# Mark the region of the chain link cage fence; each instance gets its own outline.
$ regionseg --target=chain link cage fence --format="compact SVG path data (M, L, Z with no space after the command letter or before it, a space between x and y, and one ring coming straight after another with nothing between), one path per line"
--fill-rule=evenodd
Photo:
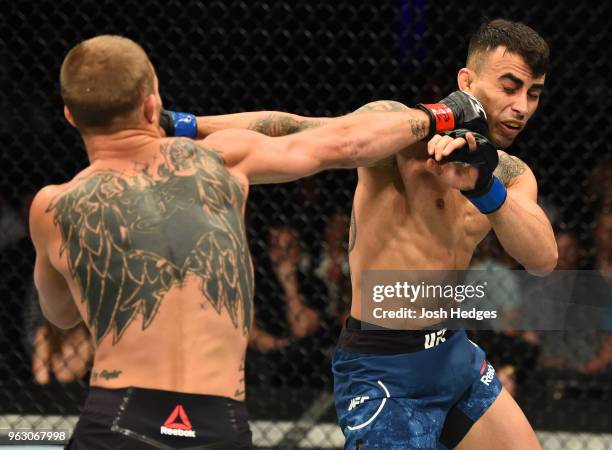
M83 327L63 333L44 323L31 281L34 255L27 228L28 207L34 193L46 184L64 182L88 163L79 135L64 121L58 80L60 65L66 52L80 40L104 33L125 35L144 45L157 69L165 106L204 115L256 110L280 110L315 116L337 116L377 99L394 99L409 104L440 99L455 88L457 70L463 66L469 36L484 18L502 17L525 22L540 32L551 45L552 61L539 111L510 151L528 163L539 181L540 200L557 228L557 236L573 269L609 268L610 250L611 137L612 59L604 55L612 46L608 23L612 10L610 3L535 0L506 2L403 0L311 2L307 1L202 1L18 0L1 2L0 25L0 131L1 135L0 222L0 428L3 434L20 429L70 430L81 407L87 390L92 350ZM247 399L256 446L263 448L340 448L343 442L336 420L331 392L330 358L350 301L346 257L337 258L334 249L345 248L355 177L354 171L333 171L285 185L253 187L248 206L247 227L256 270L256 321L263 337L250 345L247 363ZM583 346L570 346L573 336L553 336L553 347L566 349L547 358L540 340L499 332L473 336L485 348L532 423L546 449L612 449L612 375L610 335L600 334ZM297 246L303 314L311 318L300 338L293 336L283 295L269 258L281 237Z

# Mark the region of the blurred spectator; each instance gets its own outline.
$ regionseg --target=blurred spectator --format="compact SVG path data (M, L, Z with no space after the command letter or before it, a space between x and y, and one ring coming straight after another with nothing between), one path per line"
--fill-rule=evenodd
M0 306L0 365L0 380L18 378L24 381L30 379L30 359L23 357L24 352L31 344L27 347L23 347L23 328L20 323L24 313L25 299L28 293L35 256L33 247L28 234L28 222L29 210L33 194L29 191L25 191L17 195L12 195L10 201L0 195L0 294L4 300Z
M349 219L345 214L337 213L330 218L325 230L325 238L315 273L326 285L329 297L326 310L329 316L339 318L340 324L344 323L350 312L351 297L352 293L347 248L347 244L349 229Z
M516 368L512 365L507 364L505 365L497 366L496 370L498 378L502 384L505 389L513 396L515 396L517 391L516 384Z
M291 336L295 338L301 338L314 333L320 327L320 318L317 310L308 306L300 291L300 283L297 276L300 271L308 268L298 266L303 262L301 244L295 231L287 227L271 229L268 242L269 248L269 256L274 274L278 283L282 290L283 300L286 307L286 319L290 329Z
M577 235L571 231L558 231L555 232L558 251L558 258L556 270L576 270L579 266L580 255Z
M612 158L609 158L599 165L595 167L591 174L589 185L591 194L598 203L601 209L605 212L612 212Z
M533 330L527 333L529 339L539 344L540 351L539 366L549 369L569 369L585 371L587 366L604 348L604 334L600 331L603 327L601 312L606 310L606 281L595 271L579 271L579 247L576 232L556 229L555 234L559 251L559 258L556 273L546 279L535 280L534 285L525 295L525 308L534 320L546 321L545 325L534 323Z
M469 270L466 275L465 284L476 285L486 280L488 288L487 294L479 305L479 309L493 310L498 313L497 319L486 322L486 328L498 332L512 332L516 329L520 303L521 303L519 281L513 270L516 266L516 262L504 251L493 233L489 233L479 245Z
M0 196L0 252L8 246L28 236L28 217L29 209L33 196L30 192L23 195L18 208L13 208L6 199Z
M24 315L25 322L24 345L30 355L32 375L35 381L40 384L48 384L53 378L60 383L67 383L80 380L89 371L94 353L94 347L87 326L82 322L77 326L69 330L61 330L46 321L40 309L36 289L32 283L26 298L26 311Z
M601 337L602 342L599 351L590 359L583 364L580 368L583 372L589 373L612 372L612 212L607 211L600 216L595 230L596 260L597 267L607 283L608 295L607 310L605 316L604 331Z
M51 374L59 383L67 383L80 380L89 370L93 356L94 348L87 328L83 322L69 330L61 330L48 323L41 325L36 331L33 344L32 371L35 381L40 384L48 384L51 380Z
M595 230L596 261L597 267L602 273L609 273L612 269L612 209L602 213L599 218L596 225Z
M517 330L519 326L521 299L521 289L518 277L514 270L518 267L516 261L505 252L494 234L490 233L479 245L475 254L469 270L466 275L465 284L482 284L485 280L487 284L487 295L478 303L471 303L477 308L483 310L495 310L498 314L497 318L489 321L484 321L474 324L476 328L481 330L474 337L485 350L490 361L495 365L499 379L511 395L515 395L516 391L517 375L523 375L534 366L537 350L532 344L522 339L520 334Z
M268 237L268 252L266 260L257 263L267 278L257 280L255 318L249 344L250 349L247 359L247 376L250 383L263 383L268 386L273 385L285 385L302 386L306 384L319 384L329 382L329 349L334 345L331 339L332 333L324 313L327 294L325 286L311 271L309 255L304 254L297 232L289 227L283 226L271 230Z

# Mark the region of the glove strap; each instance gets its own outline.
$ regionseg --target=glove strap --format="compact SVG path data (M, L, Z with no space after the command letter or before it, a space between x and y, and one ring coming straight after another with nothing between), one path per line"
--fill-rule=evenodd
M434 104L417 104L416 107L428 113L430 120L430 128L428 137L424 140L430 140L435 134L447 131L452 131L455 127L455 119L452 111L445 103L438 103Z
M494 175L488 189L485 193L479 193L475 195L464 194L479 210L482 214L489 214L494 212L501 208L507 197L507 192L505 187L501 181Z
M181 137L186 137L194 139L197 137L197 123L195 115L188 113L170 111L174 124L174 136Z

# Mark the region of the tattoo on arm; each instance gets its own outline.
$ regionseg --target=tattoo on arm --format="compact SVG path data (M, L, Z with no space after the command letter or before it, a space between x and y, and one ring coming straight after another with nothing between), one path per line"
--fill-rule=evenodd
M418 139L421 140L425 138L428 134L428 130L427 126L421 121L412 119L410 121L410 126L412 134Z
M520 159L505 152L500 152L499 157L499 162L493 174L498 177L507 188L512 181L512 180L524 173L528 166Z
M283 113L272 113L266 117L255 121L250 124L248 128L251 130L273 137L283 136L299 132L304 130L321 126L323 122L318 120L308 119L299 120Z
M410 109L405 105L399 102L390 100L382 100L369 103L359 108L352 113L353 114L376 112L395 112L406 111ZM411 131L416 137L423 138L427 135L427 131L424 126L415 120L411 120L410 124ZM396 164L395 154L377 162L373 167L394 167Z
M355 217L354 206L351 211L350 225L349 234L349 241L348 252L350 253L353 249L355 245L356 239L356 221Z
M382 100L369 103L361 107L353 112L353 114L357 113L370 112L388 112L405 111L409 109L407 106L399 102L390 100Z

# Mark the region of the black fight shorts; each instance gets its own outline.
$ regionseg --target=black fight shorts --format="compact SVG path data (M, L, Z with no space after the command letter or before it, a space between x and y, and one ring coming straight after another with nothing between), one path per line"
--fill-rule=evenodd
M223 397L178 393L165 391L135 388L117 389L107 389L91 387L85 405L70 441L65 448L72 450L147 450L155 449L226 450L241 450L252 449L251 436L245 403Z

